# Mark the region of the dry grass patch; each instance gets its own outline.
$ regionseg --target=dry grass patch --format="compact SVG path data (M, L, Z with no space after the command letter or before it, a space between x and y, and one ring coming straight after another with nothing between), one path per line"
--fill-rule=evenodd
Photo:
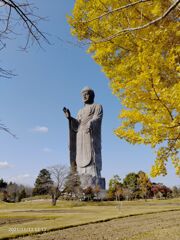
M52 207L49 200L43 201L42 202L38 201L25 202L12 204L0 203L0 213L1 211L0 220L0 239L10 238L19 236L24 235L31 235L38 232L47 231L53 231L59 229L86 224L93 222L106 221L115 218L128 217L126 216L151 213L155 212L180 210L180 199L172 199L170 200L155 200L141 201L107 202L103 202L93 203L69 201L59 201L56 207ZM10 231L10 229L14 229L14 231Z

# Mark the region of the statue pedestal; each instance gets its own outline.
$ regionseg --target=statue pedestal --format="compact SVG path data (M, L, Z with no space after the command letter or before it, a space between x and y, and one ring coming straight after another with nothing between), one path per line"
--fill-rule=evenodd
M98 184L97 185L101 188L99 189L105 190L106 189L106 185L105 178L99 178L98 180Z
M98 186L101 188L99 189L105 190L105 178L97 177L93 177L92 175L86 174L82 174L80 175L81 187L84 189L91 186L92 187Z

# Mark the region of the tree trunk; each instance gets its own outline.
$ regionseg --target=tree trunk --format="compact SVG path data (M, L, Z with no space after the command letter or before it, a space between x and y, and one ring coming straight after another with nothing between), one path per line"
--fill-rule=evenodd
M52 206L56 206L57 199L54 193L52 196Z

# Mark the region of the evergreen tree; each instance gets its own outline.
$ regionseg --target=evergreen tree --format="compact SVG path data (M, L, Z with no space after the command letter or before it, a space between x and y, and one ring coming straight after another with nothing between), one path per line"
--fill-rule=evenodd
M6 183L1 177L0 182L0 191L2 189L6 189L7 185L7 181Z
M35 186L33 190L33 195L44 195L49 194L52 188L53 184L53 182L51 178L50 172L46 169L42 169L39 174L35 182Z
M27 197L27 195L25 189L22 189L18 196L18 201L20 202L22 199Z
M66 179L65 186L65 192L69 194L72 197L79 198L79 195L82 193L81 184L80 178L78 174L75 169L71 169L70 173L69 174Z

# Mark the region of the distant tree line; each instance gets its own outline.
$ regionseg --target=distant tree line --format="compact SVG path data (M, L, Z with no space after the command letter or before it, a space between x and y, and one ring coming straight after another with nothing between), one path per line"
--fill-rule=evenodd
M66 166L60 165L56 165L45 169L41 169L37 177L33 188L25 186L24 185L11 182L8 183L1 178L0 181L0 196L2 201L9 202L19 202L23 199L36 196L42 196L43 198L48 195L51 199L54 206L59 198L67 200L100 201L102 198L100 195L101 193L99 186L89 186L82 190L80 179L76 171L72 169L70 171ZM170 188L161 183L155 183L150 180L145 172L141 171L137 173L132 172L127 174L122 181L119 175L115 175L110 179L108 188L104 197L103 195L103 200L118 200L116 201L125 200L146 199L154 198L163 199L180 197L180 186L175 186Z
M10 182L8 183L1 178L0 181L0 198L2 201L9 202L19 202L24 198L26 198L32 196L32 188L27 186L21 185L23 184L19 184L12 182Z
M158 198L160 199L165 198L180 197L180 187L173 186L175 187L170 188L161 183L159 183L151 182L146 173L142 171L137 172L139 173L133 173L135 172L128 173L122 181L121 180L120 176L116 175L115 174L111 180L110 178L108 192L107 196L109 200L126 200L143 199Z

